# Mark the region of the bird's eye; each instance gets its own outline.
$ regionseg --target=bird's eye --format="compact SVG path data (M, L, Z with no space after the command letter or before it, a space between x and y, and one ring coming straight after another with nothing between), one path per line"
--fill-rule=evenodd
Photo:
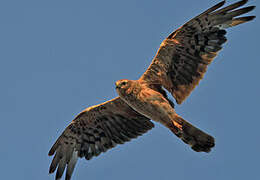
M121 83L122 86L126 85L126 82L125 81Z

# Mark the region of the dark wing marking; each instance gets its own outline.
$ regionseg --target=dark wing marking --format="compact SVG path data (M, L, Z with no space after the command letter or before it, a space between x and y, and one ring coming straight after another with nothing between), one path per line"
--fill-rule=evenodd
M202 78L206 71L208 65L212 62L214 58L221 49L226 40L225 33L227 32L223 29L253 20L256 16L237 17L254 9L254 6L245 7L240 9L235 9L245 4L248 1L244 0L218 10L217 9L224 5L225 1L221 2L202 13L185 24L167 37L162 43L157 53L150 66L140 79L146 81L151 84L161 84L173 95L177 103L181 104L189 95Z
M78 157L85 157L88 161L94 156L98 156L100 153L105 152L109 149L114 147L118 144L122 144L143 134L155 126L149 119L138 113L131 108L119 98L116 98L96 106L91 107L86 109L77 116L64 131L49 151L49 156L55 155L50 166L49 173L53 173L57 168L56 179L60 179L67 165L66 180L70 179Z

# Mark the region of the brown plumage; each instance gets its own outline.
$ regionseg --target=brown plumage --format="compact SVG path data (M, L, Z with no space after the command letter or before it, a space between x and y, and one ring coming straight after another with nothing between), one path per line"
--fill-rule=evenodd
M116 82L116 90L119 97L96 106L89 107L80 113L68 126L54 144L49 152L50 156L54 155L49 171L52 174L57 168L56 179L60 179L66 167L66 180L70 179L77 161L78 157L90 160L93 156L97 156L118 144L122 144L143 134L154 127L152 120L159 122L169 129L178 137L186 143L190 145L193 150L200 152L209 152L215 144L213 137L195 127L177 114L174 109L174 104L168 98L164 88L172 94L178 104L183 102L203 77L207 69L207 66L211 63L226 41L225 33L225 29L240 24L253 20L255 16L236 17L254 9L254 6L236 9L247 3L247 0L243 0L221 9L218 9L224 5L225 1L221 2L194 18L172 33L163 41L155 57L147 70L139 80L120 80Z
M245 4L248 0L243 0L219 10L214 11L224 5L225 1L223 1L197 16L169 35L162 43L151 65L141 78L142 79L151 83L161 84L164 87L173 95L179 105L184 101L203 77L207 69L207 67L213 60L217 54L222 48L222 46L227 40L225 36L226 32L224 29L230 27L249 21L255 18L255 16L249 16L236 18L236 16L246 13L254 9L254 6L233 10Z
M118 144L122 144L134 138L136 138L154 127L154 124L147 118L136 112L118 97L97 106L90 107L81 112L70 124L65 130L52 147L49 152L50 156L55 154L48 173L52 173L58 168L56 175L56 179L61 178L67 163L66 179L70 179L72 173L78 157L85 157L86 160L90 160L94 156L98 156L100 153L105 152L109 149L114 147Z

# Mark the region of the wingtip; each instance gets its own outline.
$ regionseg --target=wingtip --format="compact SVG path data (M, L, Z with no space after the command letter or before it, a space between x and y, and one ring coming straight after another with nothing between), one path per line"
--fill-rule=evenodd
M252 20L256 18L256 16L243 16L245 17L240 17L233 20L236 21L241 21L241 23L247 22Z
M60 177L56 177L55 180L60 180L62 178Z
M212 6L217 8L215 9L217 9L223 6L226 2L226 0L224 0L220 2L214 6Z
M237 3L241 4L239 5L242 6L248 2L248 0L242 0Z
M51 164L50 168L49 169L49 174L51 174L55 172L56 168L57 167L55 167Z
M48 155L50 156L54 155L54 154L58 147L60 142L61 136L60 136L53 145L49 151Z
M215 5L215 6L219 7L217 9L223 6L226 2L226 0L224 0L219 3Z
M56 152L51 149L48 153L48 156L50 156L54 155L54 152Z
M253 10L257 7L255 6L249 6L253 9L250 10Z
M54 173L55 169L54 171L50 168L48 173L50 174Z
M250 21L255 19L257 17L255 16L246 16L248 17L244 17L246 21Z
M62 176L63 172L61 175L58 171L56 173L55 180L60 180Z
M224 0L221 2L220 3L222 7L226 2L226 0Z
M246 7L246 8L248 12L253 10L257 7L255 6L250 6Z
M70 180L71 178L71 176L66 174L65 180Z

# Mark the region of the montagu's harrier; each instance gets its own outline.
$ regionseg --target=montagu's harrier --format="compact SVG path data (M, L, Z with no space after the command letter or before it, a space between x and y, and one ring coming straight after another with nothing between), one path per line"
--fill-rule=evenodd
M170 92L179 105L183 102L203 77L209 65L227 40L225 36L226 32L225 29L234 26L253 20L255 16L236 17L254 9L254 6L236 9L247 3L247 0L243 0L226 7L219 9L226 1L222 1L191 20L169 35L162 43L157 53L149 67L139 80L128 80L124 79L116 82L116 90L119 96L111 100L95 106L90 107L81 112L68 126L57 140L49 151L49 155L54 157L50 166L49 172L53 173L57 168L56 179L60 179L66 167L66 180L70 179L78 157L84 157L88 160L114 147L118 144L122 144L145 133L154 127L154 125L151 120L159 122L168 128L178 137L184 142L191 146L194 151L201 152L209 152L214 145L214 138L186 121L175 112L173 102L167 98L164 88Z

